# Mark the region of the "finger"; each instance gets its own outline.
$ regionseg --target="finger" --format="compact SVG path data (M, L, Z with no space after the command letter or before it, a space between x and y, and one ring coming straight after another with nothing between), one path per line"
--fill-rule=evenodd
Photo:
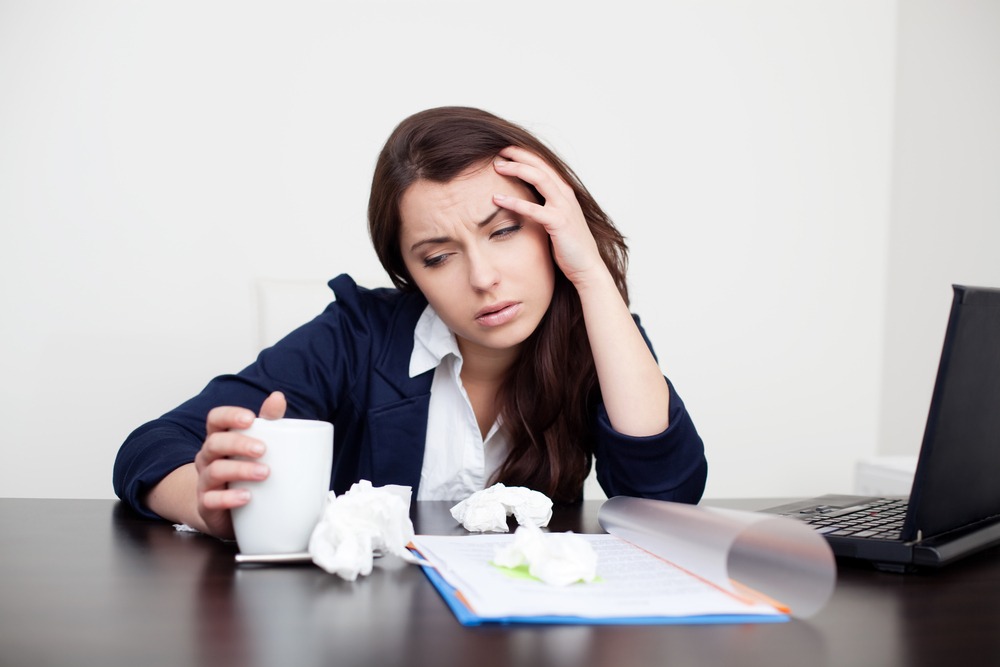
M497 193L493 195L493 200L496 205L545 226L548 218L545 206L525 200L515 196Z
M515 146L510 146L497 153L500 158L512 162L531 166L539 172L546 174L561 184L568 186L568 184L551 164L535 153L529 150Z
M529 150L516 146L508 146L500 151L498 155L509 160L532 165L539 168L547 167L551 170L551 166L543 159L535 153Z
M207 492L219 489L232 482L248 482L261 481L267 478L270 471L269 467L265 464L254 461L246 461L231 459L218 459L201 471L199 478L199 486L203 492Z
M241 433L222 431L208 436L195 458L196 466L199 470L219 459L236 456L241 456L251 458L259 458L267 450L264 443Z
M506 158L501 156L494 159L494 168L500 175L516 178L536 186L543 184L551 178L551 173L541 164L537 165Z
M247 504L251 498L251 492L246 489L221 489L204 492L201 502L203 507L208 510L224 510L233 509Z
M543 162L531 164L498 157L494 161L494 167L497 173L503 176L516 178L535 187L547 204L552 203L558 198L564 200L574 196L572 188L561 179L556 172Z
M207 434L211 434L232 429L247 428L252 425L253 421L256 416L253 411L245 408L230 406L221 406L212 409L208 414L206 422Z
M287 402L283 393L279 391L275 391L270 394L261 406L260 417L265 419L274 420L283 418L287 409Z

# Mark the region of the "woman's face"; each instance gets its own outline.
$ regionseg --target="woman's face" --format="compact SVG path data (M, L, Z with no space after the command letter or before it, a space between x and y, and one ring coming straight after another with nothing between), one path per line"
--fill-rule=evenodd
M491 162L468 170L451 181L443 184L420 179L406 190L400 202L401 225L400 244L403 260L414 282L437 313L455 334L464 356L475 353L515 352L536 328L549 307L554 289L555 271L547 233L543 227L497 206L493 201L494 193L535 201L531 191L522 181L498 175Z

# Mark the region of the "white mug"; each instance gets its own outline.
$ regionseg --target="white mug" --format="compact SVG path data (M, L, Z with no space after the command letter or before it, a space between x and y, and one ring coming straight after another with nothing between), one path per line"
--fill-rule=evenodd
M256 460L269 466L270 472L266 480L231 482L228 487L249 489L251 497L247 504L232 510L233 526L240 551L244 554L280 554L306 551L311 533L321 517L329 490L333 450L333 426L328 422L298 419L282 419L272 420L257 418L249 428L235 430L263 442L267 449L260 459L236 457L245 460Z

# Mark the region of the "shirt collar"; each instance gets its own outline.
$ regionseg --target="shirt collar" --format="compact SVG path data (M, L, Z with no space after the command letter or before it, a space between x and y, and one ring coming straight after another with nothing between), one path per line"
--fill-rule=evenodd
M418 320L414 330L414 344L409 367L409 374L412 378L437 367L448 354L454 354L458 359L462 358L454 334L428 303Z

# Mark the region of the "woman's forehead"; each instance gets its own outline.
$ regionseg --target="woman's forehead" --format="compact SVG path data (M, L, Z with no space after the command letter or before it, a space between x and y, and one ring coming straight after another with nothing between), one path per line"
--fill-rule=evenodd
M491 168L479 169L464 171L459 177L443 183L422 179L415 182L404 192L400 202L401 235L405 236L410 232L418 232L423 229L460 224L478 224L498 208L492 199L494 194L507 194L521 197L530 196L530 191L524 183L517 179L502 176Z

